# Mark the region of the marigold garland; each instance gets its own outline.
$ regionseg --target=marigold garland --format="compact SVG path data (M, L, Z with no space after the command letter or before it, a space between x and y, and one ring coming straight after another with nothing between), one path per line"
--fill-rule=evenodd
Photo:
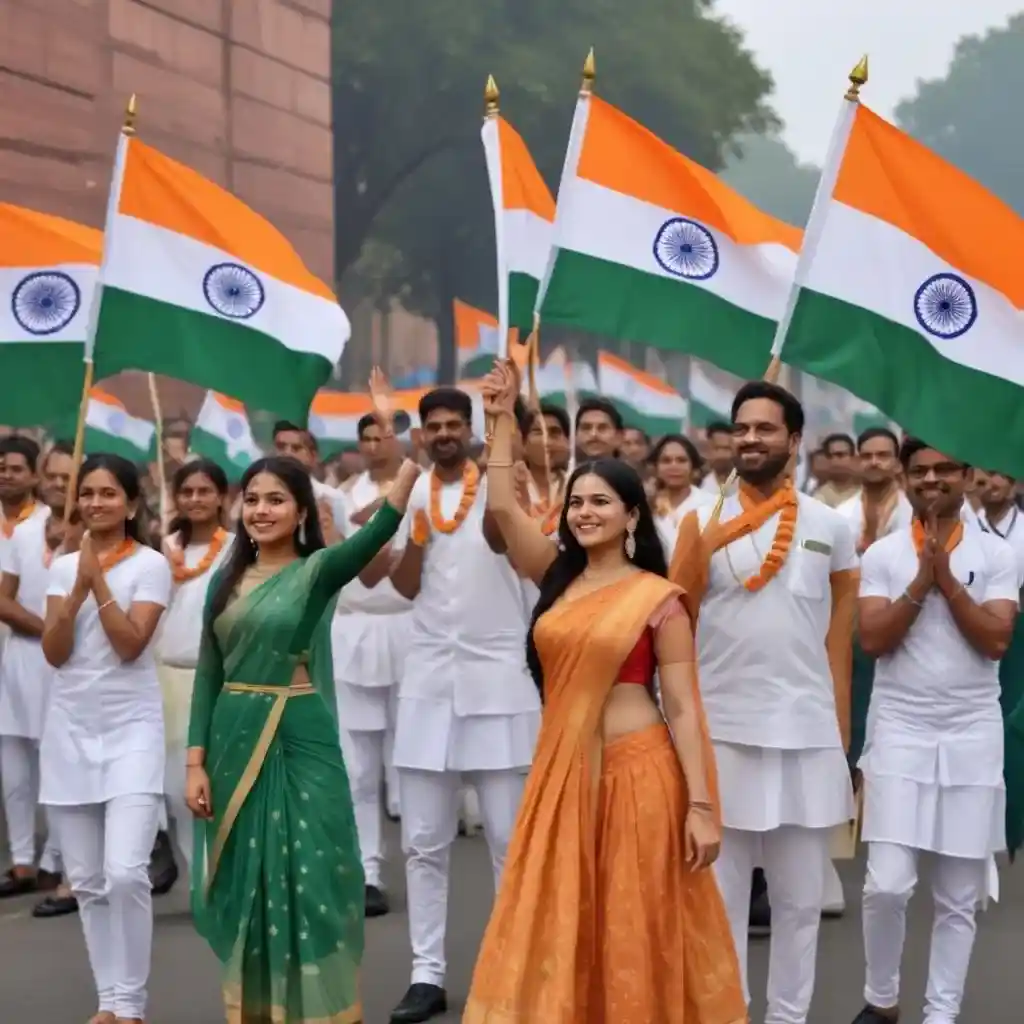
M441 498L442 482L435 472L431 472L430 489L430 527L440 533L452 534L462 525L474 503L479 489L480 472L475 462L467 459L464 465L462 480L463 492L454 516L450 519L445 518L441 511Z
M206 552L197 564L191 568L187 567L185 561L185 554L183 549L171 543L167 543L165 552L171 564L173 577L176 583L188 582L201 576L208 572L224 547L229 535L225 529L218 527L211 541Z
M98 561L101 572L106 573L132 555L138 546L136 541L127 536L116 548L98 555Z
M545 536L551 536L557 528L560 521L563 505L561 501L555 501L549 505L545 503L534 503L531 508L531 515L539 524L541 529Z
M419 509L414 512L412 521L411 534L411 540L414 545L421 547L426 544L430 536L430 526L428 518L424 510Z
M2 524L2 533L5 539L12 539L16 527L27 520L34 512L37 504L33 501L21 509L16 518L10 520L5 518Z
M785 564L795 535L798 507L797 496L792 484L788 482L765 504L769 506L767 518L777 510L781 512L771 547L759 570L744 581L744 586L747 591L753 593L762 590L779 572ZM746 493L745 489L741 487L739 496L745 512L753 511L757 506L756 500Z
M927 537L925 529L920 520L915 518L912 524L912 539L916 553L920 556L923 551ZM957 522L944 545L945 552L950 553L956 548L963 538L964 531L963 522Z

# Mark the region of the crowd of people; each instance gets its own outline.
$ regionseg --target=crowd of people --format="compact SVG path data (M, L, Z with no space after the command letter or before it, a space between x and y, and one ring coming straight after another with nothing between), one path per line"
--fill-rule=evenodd
M497 892L463 1017L467 1024L738 1024L748 1019L747 935L771 930L766 1024L806 1024L813 991L820 919L845 907L832 856L857 823L868 851L864 889L865 1005L849 1009L858 1024L896 1020L905 916L922 852L933 857L934 917L925 1024L957 1021L980 907L995 893L995 860L1015 826L1004 779L1004 722L1024 707L1014 686L1024 549L1016 483L883 428L826 437L803 465L804 417L799 401L777 385L751 381L736 393L730 422L710 424L698 444L683 434L648 439L603 398L584 399L572 418L559 406L525 407L515 370L499 363L482 384L488 436L473 440L471 397L454 387L425 394L410 444L395 437L387 386L371 382L374 410L358 423L358 458L321 463L313 436L292 423L275 426L273 454L252 464L234 488L216 462L180 457L166 485L173 515L161 517L143 470L113 454L91 453L76 471L69 446L15 435L0 440L0 620L8 630L0 664L0 771L12 866L0 884L0 898L39 892L38 917L79 913L98 996L91 1024L144 1022L153 930L152 902L187 866L196 926L222 964L229 1022L359 1022L364 919L388 914L383 817L400 817L413 971L391 1021L423 1022L447 1012L445 939L451 847L460 829L483 829ZM37 856L37 807L45 807L46 841Z

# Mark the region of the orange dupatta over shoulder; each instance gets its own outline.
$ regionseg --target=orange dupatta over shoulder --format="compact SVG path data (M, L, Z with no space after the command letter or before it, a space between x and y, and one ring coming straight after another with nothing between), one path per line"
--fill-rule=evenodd
M620 667L658 607L681 591L662 577L640 572L628 579L555 606L538 621L534 636L546 678L543 723L494 908L478 959L462 1024L591 1024L592 983L602 936L598 933L597 832L596 810L601 767L600 717ZM734 1024L742 1018L736 1012L738 984L732 941L723 913L715 918L708 908L721 903L711 871L689 873L681 863L677 912L687 924L686 956L669 968L686 974L686 994L672 1019L695 1024ZM714 779L713 751L702 720L706 768Z

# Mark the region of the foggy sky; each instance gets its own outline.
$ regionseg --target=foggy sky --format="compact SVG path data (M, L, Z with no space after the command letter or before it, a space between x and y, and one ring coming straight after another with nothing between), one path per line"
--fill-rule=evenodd
M864 102L879 114L890 118L898 101L914 93L917 80L944 77L957 40L964 34L982 34L989 28L1004 25L1009 16L1024 9L1024 0L832 0L717 0L716 9L744 29L748 46L761 66L772 73L776 84L772 104L785 123L784 139L802 160L820 164L847 84L847 74L866 51L870 61L870 81L861 94Z

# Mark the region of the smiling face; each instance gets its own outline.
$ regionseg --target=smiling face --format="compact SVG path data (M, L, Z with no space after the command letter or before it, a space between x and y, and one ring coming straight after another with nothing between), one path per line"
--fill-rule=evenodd
M602 477L592 473L585 473L576 478L567 501L566 521L570 531L581 546L587 550L615 544L622 546L628 526L636 525L637 511L629 512L620 497Z
M222 498L213 481L204 472L198 471L185 478L175 497L175 502L179 512L195 525L208 523L217 518L221 512Z
M778 478L784 473L790 460L799 447L799 435L789 433L784 420L782 406L768 398L754 398L743 403L737 411L733 426L733 440L735 445L737 474L744 481L754 486L760 486Z
M78 503L84 529L95 534L106 534L123 529L125 521L135 515L138 502L130 502L118 479L108 469L95 469L84 476L80 481Z
M243 525L248 536L260 546L275 547L293 538L301 522L299 507L295 497L281 479L272 473L256 473L249 483L243 495L242 514Z
M693 472L694 468L689 455L685 447L677 442L673 441L664 444L659 452L655 468L657 478L669 491L680 491L692 484Z
M465 460L471 438L471 426L456 410L437 408L428 413L423 424L423 439L428 455L433 462L445 469L453 468Z
M21 503L30 497L38 481L35 469L22 453L8 453L0 456L0 498L6 502Z
M917 515L922 518L933 515L938 518L951 518L957 514L961 506L967 481L967 471L963 464L933 449L926 448L913 453L906 467L907 496Z

